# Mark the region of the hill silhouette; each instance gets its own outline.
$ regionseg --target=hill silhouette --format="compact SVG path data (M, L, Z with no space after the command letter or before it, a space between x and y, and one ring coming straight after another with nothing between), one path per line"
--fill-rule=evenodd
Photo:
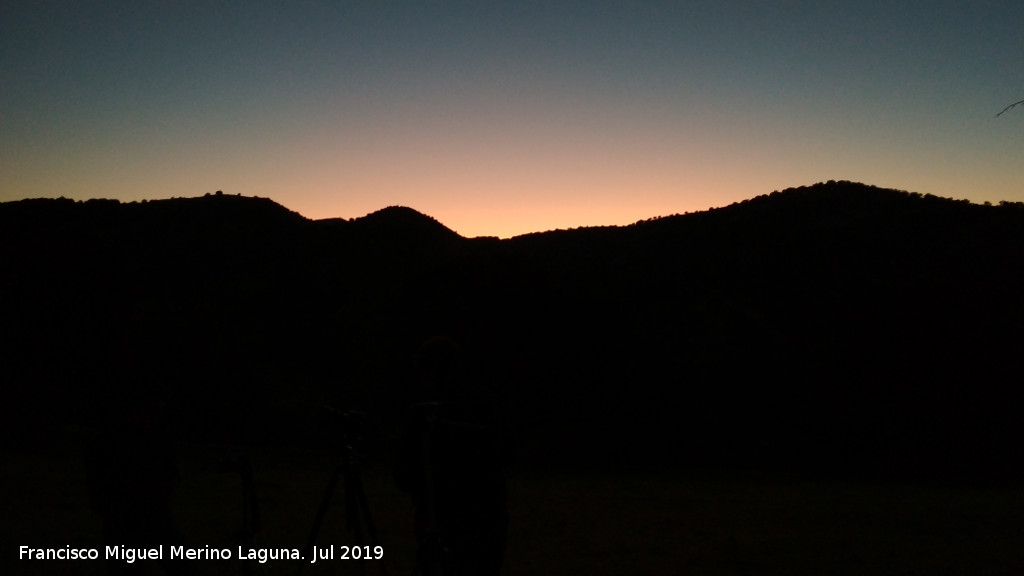
M411 208L399 206L392 206L369 214L361 218L353 220L354 224L366 233L393 239L407 239L419 242L431 242L449 240L459 236L434 219Z
M45 437L46 423L88 421L88 411L128 373L142 386L157 382L175 391L174 410L181 434L232 441L285 441L309 417L305 407L324 402L364 409L384 428L411 392L411 353L424 338L445 332L463 344L472 376L501 392L516 417L526 457L585 463L686 465L1002 476L1021 474L1021 347L1024 321L1024 207L1014 203L986 206L846 182L830 182L773 193L705 212L656 218L631 225L529 234L506 240L462 238L435 220L408 208L393 207L356 219L310 221L266 199L222 195L145 202L30 200L0 204L6 387L24 400L5 418L12 429L32 428Z

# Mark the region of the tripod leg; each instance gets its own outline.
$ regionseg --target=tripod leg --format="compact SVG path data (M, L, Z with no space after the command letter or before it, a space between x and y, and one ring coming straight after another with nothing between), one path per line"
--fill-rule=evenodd
M357 506L359 491L361 487L358 477L351 469L345 474L345 505L346 529L353 533L356 545L362 546L363 542L362 522L360 518L361 508Z
M333 496L339 476L342 472L342 467L339 466L334 470L326 488L317 511L312 528L305 547L303 555L306 559L313 554L313 549L323 521ZM309 562L303 562L297 571L297 576L301 576L304 566Z
M242 529L240 534L241 546L247 550L253 547L254 541L254 536L260 529L260 514L257 500L255 493L253 472L251 463L247 457L242 457L240 463L240 473L242 489L242 505L243 509L242 520ZM243 562L242 572L244 576L252 576L263 571L252 566L252 562Z
M370 545L379 546L379 542L362 481L357 469L353 465L346 474L346 512L349 523L349 529L354 532L356 542L361 548L363 544L362 529L362 522L365 522L367 531L370 537ZM381 574L387 575L384 561L379 561ZM361 573L365 573L362 562L360 564Z

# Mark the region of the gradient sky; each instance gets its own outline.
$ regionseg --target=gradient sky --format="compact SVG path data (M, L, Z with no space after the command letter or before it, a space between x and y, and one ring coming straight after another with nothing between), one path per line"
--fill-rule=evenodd
M201 195L213 191L269 198L310 218L357 217L389 205L409 205L464 235L511 235L557 228L630 223L647 217L707 209L781 189L835 178L974 201L1024 201L1024 105L995 118L1003 107L1024 97L1024 1L730 0L661 2L551 1L175 1L5 1L0 9L0 202L30 197L115 198L124 201Z

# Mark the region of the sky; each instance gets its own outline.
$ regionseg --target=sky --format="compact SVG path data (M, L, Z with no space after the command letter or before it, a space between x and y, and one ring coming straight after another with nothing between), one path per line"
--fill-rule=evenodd
M1024 105L995 117L1005 106L1024 98L1024 3L1019 1L875 0L552 1L218 0L92 1L7 0L0 8L0 201L39 197L112 198L123 201L200 196L209 192L267 197L311 219L359 217L387 206L406 205L431 216L464 236L508 236L551 229L626 224L656 216L704 210L778 190L829 180L845 180L978 202L1024 201Z

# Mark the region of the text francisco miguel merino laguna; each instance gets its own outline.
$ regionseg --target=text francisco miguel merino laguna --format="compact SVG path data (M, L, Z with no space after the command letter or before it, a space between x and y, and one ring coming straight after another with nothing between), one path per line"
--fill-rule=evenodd
M169 559L198 560L229 560L235 558L243 560L256 560L262 564L270 560L303 560L300 550L292 548L255 548L244 549L239 546L237 556L233 555L230 549L205 546L201 548L187 548L183 546L169 546ZM19 558L23 560L97 560L100 556L99 550L94 548L73 548L69 546L62 548L34 548L27 546L19 546ZM325 560L336 559L382 559L384 549L380 546L337 546L339 555L335 556L335 546L319 547L314 546L310 563L315 563L318 558ZM164 545L153 548L131 548L123 546L105 546L103 558L123 561L130 563L140 560L164 560Z

